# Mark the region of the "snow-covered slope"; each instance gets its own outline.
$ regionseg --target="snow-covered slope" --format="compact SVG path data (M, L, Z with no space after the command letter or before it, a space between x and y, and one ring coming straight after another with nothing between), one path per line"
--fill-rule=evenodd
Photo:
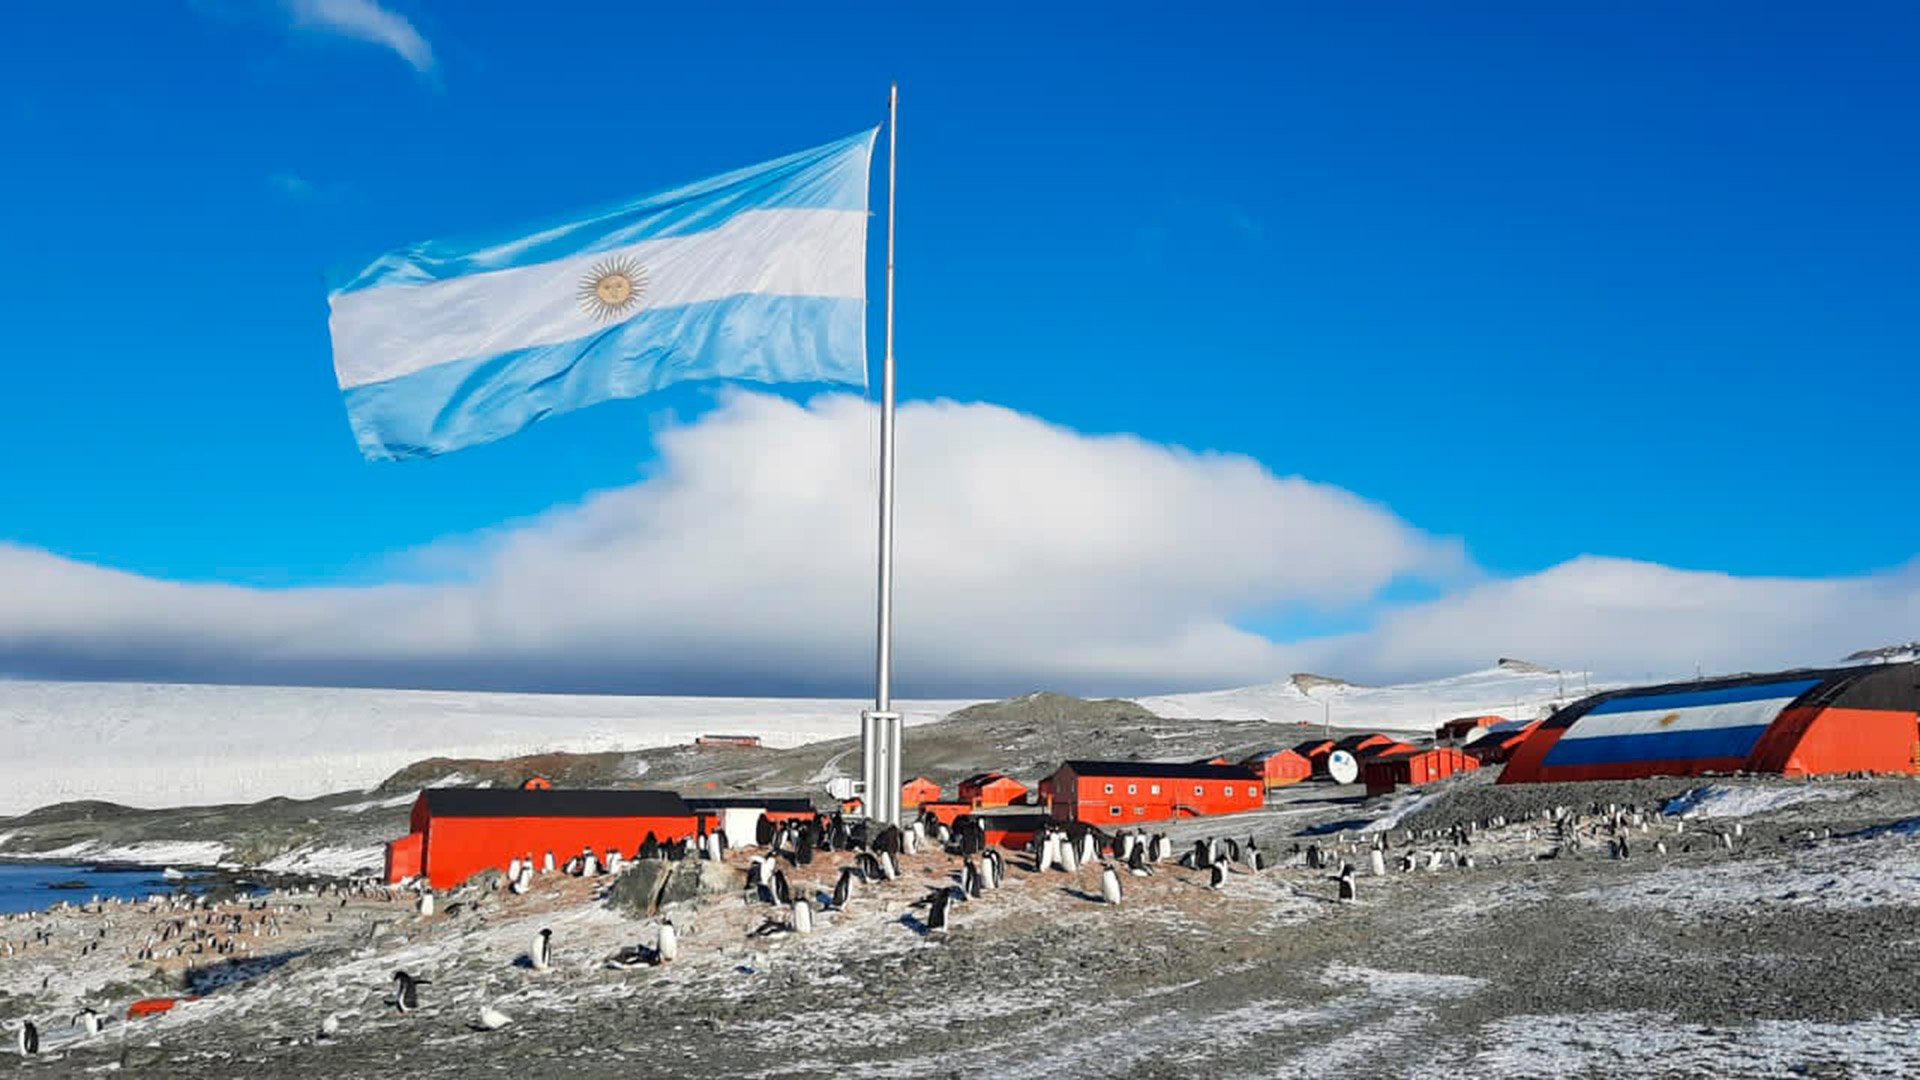
M1251 687L1138 699L1148 708L1166 717L1229 719L1264 719L1279 723L1319 724L1328 719L1336 727L1431 732L1438 724L1455 717L1494 713L1512 719L1533 719L1545 707L1583 697L1590 684L1581 674L1497 667L1432 681L1381 687L1370 687L1307 679L1307 689L1292 679ZM1604 688L1598 683L1591 683L1592 691Z
M586 752L682 744L708 733L761 735L768 746L786 747L858 733L860 711L871 704L857 700L646 697L159 684L0 681L0 741L6 763L0 788L0 816L57 802L89 798L147 807L251 801L273 796L306 797L371 786L407 764L433 756L501 758L550 751ZM911 724L931 722L968 701L897 702Z

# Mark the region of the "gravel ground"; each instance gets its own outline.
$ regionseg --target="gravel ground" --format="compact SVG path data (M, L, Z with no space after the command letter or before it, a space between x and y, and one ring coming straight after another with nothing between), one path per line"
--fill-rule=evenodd
M684 931L681 960L661 968L612 970L605 960L622 946L654 942L658 922L625 918L595 899L607 882L543 877L530 894L442 894L435 916L415 915L409 898L276 895L277 936L253 949L261 969L155 1020L112 1024L101 1038L74 1043L66 1021L83 1001L119 1012L134 989L179 982L180 968L125 959L168 913L129 908L0 924L0 940L47 928L53 941L0 957L0 1017L32 1016L62 1041L39 1059L0 1058L0 1073L71 1075L123 1067L158 1077L463 1076L495 1072L586 1077L992 1077L1053 1074L1095 1077L1920 1076L1920 829L1920 782L1724 780L1684 818L1650 813L1616 828L1604 818L1606 803L1648 810L1701 785L1694 781L1499 789L1474 778L1367 806L1349 791L1301 786L1264 813L1180 824L1174 835L1253 835L1276 856L1313 841L1361 867L1357 902L1337 903L1328 872L1296 864L1230 875L1221 890L1170 862L1127 884L1118 908L1099 903L1097 871L1033 873L1018 855L1006 887L956 907L950 933L926 935L915 903L959 865L942 854L907 859L902 880L865 889L844 913L822 913L815 934L752 936L777 912L739 892L708 896L674 914ZM419 1012L399 1014L386 981L398 966L432 979ZM1364 845L1377 836L1421 868L1371 878ZM519 960L539 927L555 928L555 969L534 972ZM844 855L792 871L797 887L825 887ZM1583 813L1598 803L1603 815L1560 826L1537 815L1562 805ZM1456 845L1444 832L1501 815L1511 820ZM483 1003L515 1021L497 1032L470 1029ZM314 1037L328 1011L342 1018L337 1038ZM83 961L65 956L94 938L107 942ZM1371 834L1355 831L1385 814L1398 824ZM1749 817L1714 816L1729 806L1762 806ZM1631 854L1614 859L1608 846L1624 835ZM1449 853L1474 857L1474 868L1446 865ZM66 971L40 990L41 971Z

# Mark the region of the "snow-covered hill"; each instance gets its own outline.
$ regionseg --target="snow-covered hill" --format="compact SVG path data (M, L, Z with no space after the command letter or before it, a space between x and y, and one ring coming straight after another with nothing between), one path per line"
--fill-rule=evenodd
M503 758L550 751L591 752L685 744L706 733L760 735L769 746L788 747L857 733L862 700L648 697L161 684L0 681L0 737L8 765L0 792L0 817L54 803L86 799L152 807L252 801L274 796L302 798L369 787L409 764L430 757ZM1487 712L1531 717L1544 704L1582 693L1581 678L1498 668L1430 682L1378 688L1300 680L1247 688L1146 698L1140 702L1164 717L1209 719L1256 719L1317 725L1328 715L1335 726L1424 731L1453 716ZM915 701L900 703L910 725L933 722L970 701Z
M90 799L147 807L252 801L277 795L300 798L371 786L406 765L433 756L498 758L552 751L588 752L689 743L702 734L753 734L776 748L857 734L862 700L606 696L166 684L0 681L0 742L7 762L0 788L0 815L12 815L55 802ZM910 724L931 722L969 701L897 702Z
M1246 688L1142 698L1140 703L1162 716L1223 719L1266 719L1277 723L1318 725L1328 720L1336 727L1428 732L1450 718L1493 713L1513 719L1532 719L1544 708L1575 699L1603 687L1580 674L1543 671L1527 665L1507 665L1431 681L1381 687L1368 687L1305 676Z

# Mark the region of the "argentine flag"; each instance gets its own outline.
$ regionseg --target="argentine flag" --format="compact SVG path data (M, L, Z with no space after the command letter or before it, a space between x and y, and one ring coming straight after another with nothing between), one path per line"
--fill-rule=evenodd
M369 460L428 457L510 435L546 416L615 398L634 397L682 380L821 381L865 386L865 247L869 164L876 128L808 151L659 193L519 236L474 243L431 241L386 254L328 297L335 369L358 445Z

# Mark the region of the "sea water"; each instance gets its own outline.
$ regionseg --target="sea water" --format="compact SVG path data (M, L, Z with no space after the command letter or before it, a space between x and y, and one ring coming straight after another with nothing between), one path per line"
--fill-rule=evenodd
M87 864L31 863L0 863L0 914L44 910L63 901L78 905L90 902L96 895L102 898L143 899L150 895L171 893L181 886L181 882L168 880L160 868L102 868Z

